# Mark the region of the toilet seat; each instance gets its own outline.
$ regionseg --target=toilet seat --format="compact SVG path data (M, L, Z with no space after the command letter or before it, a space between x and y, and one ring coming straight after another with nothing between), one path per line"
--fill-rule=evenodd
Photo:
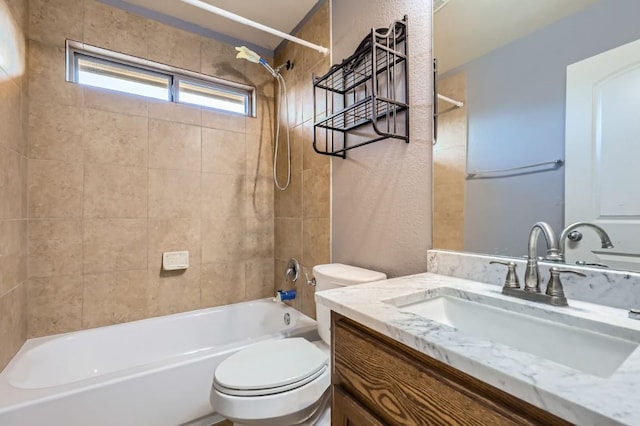
M225 359L217 368L214 375L214 386L216 390L224 394L236 396L259 396L272 395L292 390L303 386L315 380L327 372L329 356L315 345L302 338L288 338L271 340L255 344Z

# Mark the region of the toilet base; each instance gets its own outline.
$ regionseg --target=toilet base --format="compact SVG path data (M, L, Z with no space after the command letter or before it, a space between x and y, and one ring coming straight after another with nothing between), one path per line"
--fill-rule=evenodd
M242 423L234 422L234 426L320 426L331 426L331 409L330 404L331 396L331 392L329 387L318 402L305 410L282 417L249 421L243 421Z
M330 401L328 401L327 406L321 412L321 414L314 425L315 426L331 426L331 410Z

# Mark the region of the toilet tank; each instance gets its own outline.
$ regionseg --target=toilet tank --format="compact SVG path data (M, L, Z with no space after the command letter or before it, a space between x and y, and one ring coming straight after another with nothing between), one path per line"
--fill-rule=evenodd
M313 272L316 282L316 292L348 286L382 280L386 279L386 275L383 273L353 266L336 263L332 264L317 265L313 268ZM330 346L330 310L323 306L316 304L316 315L319 335L326 344Z

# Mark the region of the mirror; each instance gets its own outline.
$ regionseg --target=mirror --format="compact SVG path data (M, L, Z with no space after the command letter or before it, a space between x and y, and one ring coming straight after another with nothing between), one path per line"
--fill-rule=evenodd
M614 248L602 248L601 238L592 229L581 227L578 242L567 238L566 261L602 264L612 268L640 270L640 202L636 188L640 178L639 157L640 122L637 112L640 108L640 55L629 49L640 36L637 18L640 14L640 3L622 0L485 0L444 0L434 2L434 56L438 62L437 92L447 98L438 101L438 134L433 153L433 248L514 256L526 255L529 232L534 223L545 220L559 235L566 225L578 221L597 222L610 236Z

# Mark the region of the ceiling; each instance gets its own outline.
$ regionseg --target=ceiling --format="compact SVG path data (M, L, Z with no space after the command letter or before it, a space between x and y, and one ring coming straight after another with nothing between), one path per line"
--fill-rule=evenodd
M438 60L438 66L440 74L457 67L542 28L593 4L599 0L448 0L434 16L434 55Z
M437 0L440 8L434 16L434 55L438 59L440 74L466 63L591 5L600 0ZM242 43L264 55L271 55L283 39L205 11L177 0L101 0L116 6L126 8L184 29L202 33L232 43ZM291 33L296 27L319 2L318 0L203 0L207 3L287 33Z
M173 24L184 29L193 30L198 27L220 34L230 42L239 41L247 42L253 47L258 46L272 53L283 39L207 12L178 0L124 0L119 2L135 7L137 11L147 15L160 14L167 18L171 19ZM315 6L319 0L203 0L207 3L289 34L296 27ZM107 3L117 3L109 0L102 0ZM228 40L229 37L237 40Z

